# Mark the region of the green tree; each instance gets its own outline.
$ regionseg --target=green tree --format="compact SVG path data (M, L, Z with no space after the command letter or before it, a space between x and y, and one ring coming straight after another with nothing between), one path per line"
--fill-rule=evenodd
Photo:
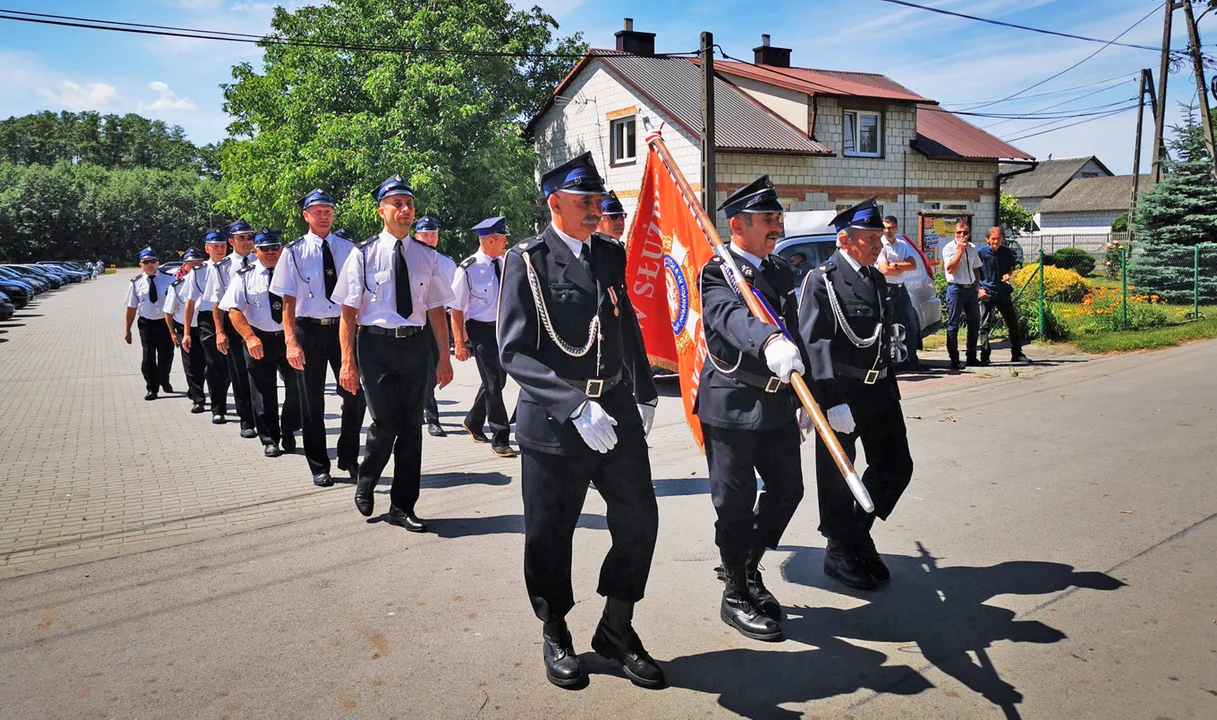
M55 114L46 111L21 117L11 117L0 122L0 159L19 165L36 165L52 166L61 161L96 165L106 168L156 168L166 170L192 169L202 174L205 164L199 150L186 137L182 128L133 114L103 116L95 112Z
M521 121L538 107L586 49L579 36L557 37L557 22L538 8L516 10L505 0L335 0L323 6L276 11L272 24L276 36L335 43L533 55L526 57L427 52L412 53L266 45L261 73L246 63L233 68L234 82L224 86L225 108L233 119L228 131L236 138L219 153L227 191L220 207L230 215L295 231L304 229L295 201L314 186L325 187L337 198L337 222L364 236L380 229L371 192L385 177L399 172L415 187L418 211L436 216L444 227L440 246L456 255L474 243L465 229L487 216L503 214L517 231L526 231L538 218L534 148L522 137Z
M1007 233L1014 237L1018 237L1031 224L1033 217L1032 213L1020 205L1014 196L1002 193L1000 199L998 224L1006 229Z
M1189 107L1185 111L1184 124L1172 127L1173 138L1169 143L1175 159L1166 163L1162 181L1139 195L1134 221L1136 240L1147 243L1162 243L1191 246L1200 242L1217 242L1217 182L1213 178L1211 162L1203 138L1203 131L1196 119L1194 109Z

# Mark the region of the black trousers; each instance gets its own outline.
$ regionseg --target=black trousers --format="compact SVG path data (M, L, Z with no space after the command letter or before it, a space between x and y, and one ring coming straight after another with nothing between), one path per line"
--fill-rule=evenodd
M195 403L203 403L205 398L204 387L206 372L206 364L203 351L200 345L200 333L198 327L191 327L191 352L187 352L185 348L179 347L184 373L186 377L188 391L186 396ZM174 321L174 328L180 343L184 335L184 324Z
M993 312L999 312L1006 326L1010 343L1013 358L1017 358L1021 353L1022 341L1017 314L1011 295L1005 295L999 296L991 292L980 305L981 313L980 327L985 328L981 345L981 353L987 357L991 352L989 332Z
M263 359L253 359L246 347L242 347L247 366L248 378L252 394L252 403L255 425L260 441L264 444L278 444L284 436L300 429L301 419L298 382L296 378L296 371L287 363L285 340L282 332L272 333L254 329L263 346ZM278 382L281 377L285 387L285 396L280 415L280 406L278 400Z
M724 565L743 566L748 562L750 552L776 548L804 494L798 424L792 421L772 430L754 431L722 428L702 423L712 499L717 515L715 526L716 542ZM758 502L756 475L758 471L764 483Z
M341 427L337 447L337 457L343 466L354 465L358 460L362 428L366 405L362 391L353 395L337 383L341 367L341 353L338 323L323 325L311 319L297 317L296 338L305 358L304 370L295 373L298 379L303 431L302 435L304 452L313 475L330 472L326 429L324 424L326 367L332 371L338 395L342 398Z
M913 468L902 409L893 389L888 386L889 378L849 398L848 403L856 423L855 433L837 435L850 461L856 460L856 443L860 439L866 455L867 467L861 478L875 505L875 516L886 520L911 480ZM816 473L820 518L819 531L828 538L851 543L867 532L869 525L868 516L856 503L844 479L818 433L816 439Z
M481 383L472 405L464 421L469 428L480 430L488 419L492 434L492 442L496 445L507 445L510 434L510 424L502 395L507 376L500 362L495 323L466 321L466 329L481 379Z
M148 392L155 392L161 387L170 383L170 374L172 369L174 348L169 330L163 319L151 320L142 317L137 319L137 324L142 350L141 370Z
M618 427L618 444L607 454L596 453L585 446L568 455L549 454L522 448L522 485L525 531L524 571L527 590L536 616L546 623L564 618L574 604L571 576L573 534L577 527L590 480L607 503L606 521L613 543L602 564L597 592L603 596L633 603L643 599L657 536L658 513L645 438L639 425L620 423Z
M427 346L427 379L424 390L423 407L423 419L426 424L440 424L436 394L436 371L439 355L439 349L432 330L429 317L424 327L425 342Z
M961 322L966 322L966 351L968 361L976 358L979 321L978 293L976 287L951 284L947 290L946 297L948 309L947 336L947 348L950 359L956 362L959 358L958 345L958 332Z
M205 373L210 403L210 410L213 415L225 415L227 411L227 397L230 384L229 365L227 358L217 350L216 344L214 319L209 311L200 311L198 318L198 336L197 345L201 348L193 352L201 352L205 362ZM192 343L196 342L192 337Z
M228 363L235 409L240 421L241 429L255 428L254 412L252 396L243 338L236 331L229 318L225 316L224 321L225 333L229 343L229 351L226 356Z
M394 474L390 494L391 503L403 511L413 513L419 496L422 442L422 405L426 378L427 357L424 331L400 339L359 330L356 340L357 359L364 395L372 420L367 433L364 458L359 470L360 477L378 480L390 457L394 459Z

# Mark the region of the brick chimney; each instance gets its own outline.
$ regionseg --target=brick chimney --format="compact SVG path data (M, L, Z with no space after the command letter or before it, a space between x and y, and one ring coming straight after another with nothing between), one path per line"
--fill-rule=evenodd
M617 50L637 55L652 57L655 53L655 33L636 32L633 27L633 18L624 18L624 29L615 33Z
M774 47L770 45L770 34L761 34L762 42L761 46L754 48L754 60L755 64L786 68L790 68L790 63L791 49L787 48Z

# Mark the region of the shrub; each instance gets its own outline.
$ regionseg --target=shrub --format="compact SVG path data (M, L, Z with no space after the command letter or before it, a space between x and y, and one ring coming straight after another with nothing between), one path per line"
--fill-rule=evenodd
M1068 340L1069 332L1067 323L1063 320L1051 302L1046 302L1044 308L1044 327L1041 332L1039 321L1039 308L1038 297L1033 293L1024 292L1016 301L1015 305L1023 337L1027 339L1037 338L1041 340L1052 341Z
M1096 266L1096 259L1092 254L1085 250L1078 248L1069 247L1056 250L1053 254L1054 262L1050 264L1058 267L1074 270L1084 277L1090 274Z
M1079 314L1083 319L1080 327L1086 333L1107 332L1125 330L1141 330L1165 325L1167 317L1165 309L1160 305L1161 299L1157 294L1135 294L1130 292L1127 297L1127 325L1124 324L1123 297L1119 288L1096 288L1084 297ZM1129 290L1136 290L1130 286Z
M1046 301L1074 303L1080 302L1091 289L1091 284L1074 270L1044 265L1044 289ZM1022 293L1023 297L1038 298L1038 279L1033 279L1039 271L1040 265L1036 263L1025 266L1014 273L1010 282L1016 291L1030 281L1030 285Z

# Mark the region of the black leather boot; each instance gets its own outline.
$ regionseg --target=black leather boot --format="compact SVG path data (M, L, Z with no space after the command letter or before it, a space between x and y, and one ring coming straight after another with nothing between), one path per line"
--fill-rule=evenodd
M374 492L375 488L378 483L378 479L368 477L360 475L356 481L355 500L355 504L360 514L366 517L370 516L374 509Z
M564 619L543 624L543 655L547 678L553 684L559 687L570 689L577 689L586 686L588 679L585 671L573 649L573 641Z
M626 676L636 685L644 688L655 689L666 687L667 683L663 670L646 651L632 625L632 619L634 603L608 598L602 618L591 641L592 648L597 654L621 664Z
M875 521L875 515L868 515L861 525L861 533L855 546L856 554L867 572L880 584L887 583L891 577L890 571L880 557L870 533Z
M775 642L784 640L784 633L779 623L755 607L749 590L747 566L724 565L726 583L720 607L720 617L727 624L733 627L744 636L757 640Z
M877 584L875 580L857 555L853 544L829 538L825 552L824 569L825 574L836 579L849 587L861 590L876 590Z
M747 566L747 581L749 593L753 604L764 614L776 621L783 620L783 610L780 603L772 593L764 585L761 573L760 561L765 551L765 547L761 546L751 549Z

